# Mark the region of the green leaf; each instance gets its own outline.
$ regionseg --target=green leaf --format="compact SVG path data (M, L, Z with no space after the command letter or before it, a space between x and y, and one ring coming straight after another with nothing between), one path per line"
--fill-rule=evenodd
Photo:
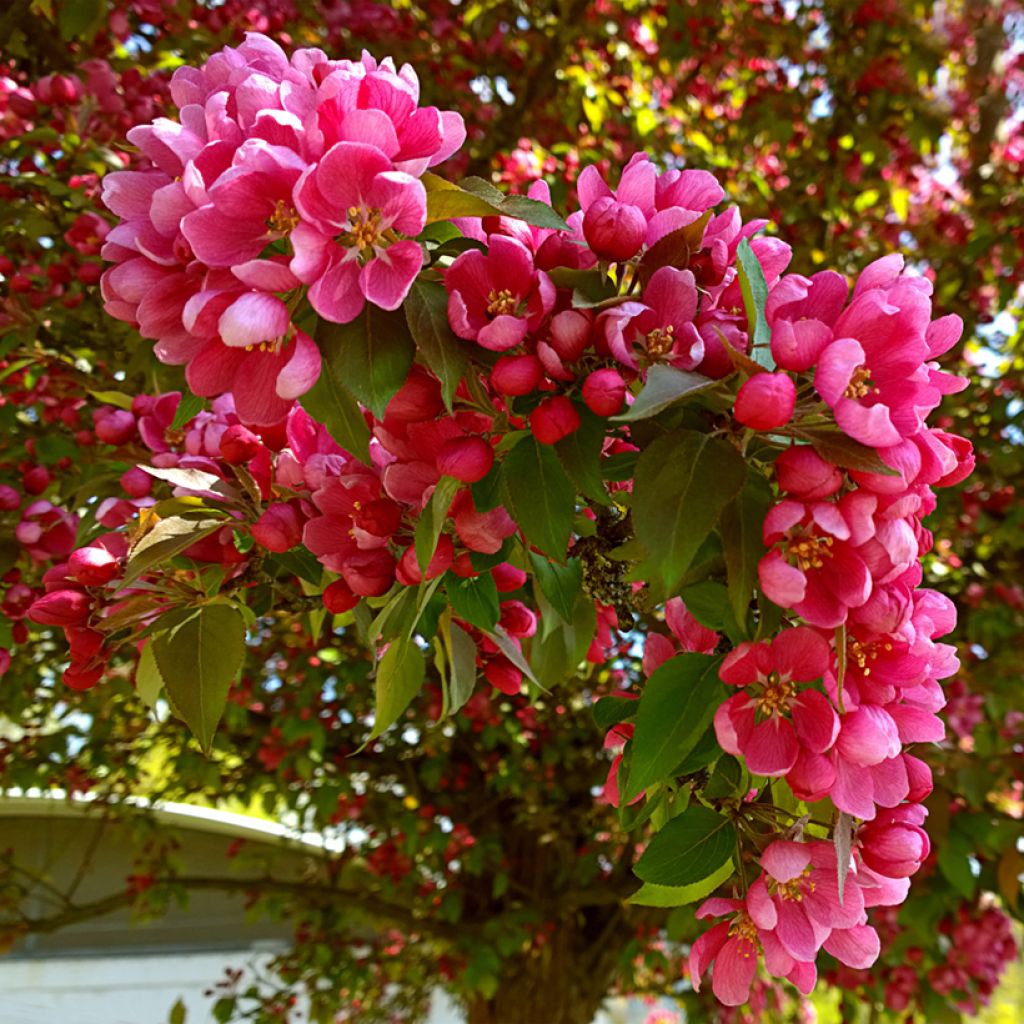
M443 401L450 412L454 394L469 365L468 347L465 341L454 334L450 327L447 312L448 296L444 286L436 282L416 280L404 304L406 316L413 339L427 366L441 382Z
M876 449L864 445L840 431L827 428L801 428L794 432L801 438L810 442L817 454L828 462L845 469L893 476L899 473L884 463L879 456Z
M574 608L580 591L582 579L582 566L580 560L575 558L569 559L566 565L560 565L531 550L529 556L535 578L548 601L564 622L572 622Z
M578 492L595 501L607 505L610 500L601 476L601 455L607 428L606 421L584 408L577 407L581 417L581 425L577 430L555 444L556 455Z
M186 1020L186 1008L180 997L172 1007L168 1019L168 1024L185 1024Z
M653 838L633 870L642 881L667 886L689 886L709 878L731 859L735 842L735 831L729 819L708 808L698 805L691 805L683 813L668 821Z
M500 602L497 587L491 574L486 571L475 577L463 578L450 571L446 576L446 588L453 612L460 618L481 629L487 631L494 629L500 617Z
M206 753L210 750L217 725L223 713L230 687L242 666L245 650L246 624L237 610L228 604L210 604L201 607L195 615L173 629L154 638L152 642L154 656L170 700Z
M227 486L225 481L213 474L194 468L137 466L151 476L171 484L175 487L198 491L212 491L223 492Z
M505 458L503 465L503 479L509 511L529 542L555 559L564 561L575 512L575 489L551 446L542 444L529 435L522 439Z
M169 429L173 431L180 430L200 412L205 407L205 399L191 392L185 392L182 396Z
M292 550L271 555L267 560L268 565L280 565L283 569L316 587L320 587L323 580L323 566L309 550L300 545Z
M87 41L91 40L96 33L106 13L106 3L102 0L62 0L56 15L61 37L67 42L76 41L83 38Z
M636 465L633 495L633 517L636 537L648 551L659 553L655 568L668 592L673 592L702 543L714 528L722 509L740 489L746 476L746 466L738 451L728 442L693 431L679 431L658 438L643 451Z
M125 587L144 573L175 556L199 540L230 524L231 520L212 518L195 513L161 519L130 550L125 572L120 585Z
M735 870L731 856L720 867L704 879L685 886L669 886L646 883L626 901L630 904L644 906L664 908L682 906L700 900L714 892L722 883L729 879Z
M111 390L89 390L88 393L98 401L115 407L123 410L130 411L132 407L133 401L131 396L119 391Z
M531 667L524 657L519 646L513 640L501 625L496 625L493 630L487 633L488 637L511 662L524 673L527 678L539 686L540 684Z
M609 695L599 698L592 707L591 712L596 723L602 731L606 731L614 725L624 721L634 716L638 707L638 700L630 697Z
M498 210L495 204L472 193L434 174L427 172L421 178L427 193L427 224L459 217L484 217L498 215Z
M370 464L369 447L370 431L362 411L353 395L345 387L342 367L336 357L336 350L324 351L321 373L317 382L300 400L302 407L318 422L323 424L336 442L345 450L366 464Z
M335 324L321 318L316 330L316 339L326 363L330 364L332 374L346 389L378 418L382 418L390 400L406 381L415 355L415 347L405 315L401 309L389 311L368 303L359 317L347 324Z
M425 677L425 661L423 653L415 642L403 637L392 641L377 667L375 690L375 722L367 742L377 738L399 718L419 690Z
M569 230L569 226L552 207L542 202L520 195L511 195L504 198L499 207L501 215L514 218L536 227L557 230Z
M472 694L476 685L477 673L476 663L477 653L476 645L470 635L456 623L451 622L449 632L449 648L451 667L449 693L449 713L454 714L466 703Z
M679 370L671 366L655 365L648 372L645 385L630 408L624 413L611 419L621 422L633 422L654 416L681 400L714 387L719 382L700 374Z
M672 777L680 777L694 773L707 766L721 756L723 752L718 742L713 724L708 726L703 734L690 752L670 773Z
M155 708L156 702L165 684L156 661L153 649L153 643L149 642L143 649L140 655L136 670L135 683L136 691L139 697L151 710Z
M430 501L420 515L415 528L415 547L417 562L421 573L425 576L430 562L434 555L450 506L462 484L452 477L442 476L435 487Z
M741 491L724 508L721 515L720 528L727 573L729 598L736 621L742 629L746 624L750 602L758 579L757 572L758 564L764 553L763 526L767 513L773 502L771 488L762 473L751 467Z
M737 250L737 265L741 290L748 319L748 333L750 341L750 355L760 365L769 370L774 370L776 365L770 349L770 331L765 314L765 306L768 295L768 290L762 267L748 240L742 239Z
M671 658L658 667L645 684L636 713L632 765L622 794L622 803L627 804L641 792L670 773L694 748L711 722L718 705L725 699L724 689L717 675L721 657L692 653L686 653Z

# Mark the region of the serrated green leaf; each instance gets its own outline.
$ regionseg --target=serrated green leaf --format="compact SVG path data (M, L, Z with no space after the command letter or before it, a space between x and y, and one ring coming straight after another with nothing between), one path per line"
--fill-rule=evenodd
M591 710L595 722L602 731L606 731L614 725L635 716L639 701L631 697L609 695L601 698L595 702Z
M159 521L131 548L121 585L126 586L151 569L180 553L197 541L229 525L233 521L220 518L211 518L198 513L193 515L173 516Z
M581 418L580 428L558 442L554 447L559 460L578 492L595 501L607 505L610 499L602 479L602 461L601 454L607 430L606 421L587 410L578 408Z
M411 333L417 348L428 367L441 383L442 397L450 412L453 398L460 382L470 365L468 344L451 330L447 313L448 295L443 285L436 282L417 280L413 285L404 304L405 312Z
M582 567L580 559L570 558L565 565L560 565L531 550L529 556L535 579L551 606L564 622L568 623L572 621L574 608L581 589L582 577Z
M135 680L136 691L139 697L152 711L155 707L156 702L164 686L164 681L155 659L152 642L146 644L141 653L137 664Z
M345 450L366 464L370 464L369 448L370 430L356 399L345 385L341 365L336 357L336 347L322 352L323 359L320 377L316 383L300 400L300 404L313 419L324 425L335 441Z
M454 714L469 700L475 688L477 676L476 660L477 656L476 646L469 634L456 623L452 622L449 628L450 679L449 692L449 713Z
M425 675L425 661L423 653L414 641L403 637L392 641L377 667L375 687L375 721L367 742L376 738L392 725L406 709L422 685Z
M611 418L615 422L633 422L652 417L670 407L681 400L715 387L718 381L696 373L679 370L671 366L655 365L648 372L645 384L637 398L625 413Z
M728 442L694 431L678 431L658 438L643 451L636 464L632 506L636 539L650 552L658 552L658 560L651 566L660 577L668 593L673 593L701 545L715 527L721 510L740 489L746 476L746 466L738 451Z
M718 706L725 698L725 691L718 677L721 657L686 652L669 659L657 668L644 685L636 713L632 765L622 793L622 801L625 805L651 785L666 776L693 750L710 723Z
M173 431L180 430L204 408L205 399L191 392L185 392L182 396L169 429Z
M217 725L223 713L230 687L237 676L244 658L246 629L244 620L236 609L226 604L209 604L200 608L196 615L171 630L154 638L152 642L154 656L167 693L175 709L182 717L205 752L210 751Z
M708 808L698 805L691 805L681 814L669 820L652 839L633 870L642 881L665 886L689 886L708 878L730 860L735 845L735 831L729 819Z
M768 290L762 267L748 240L742 239L737 249L737 263L740 285L748 320L748 335L750 342L750 354L756 363L769 370L774 370L776 366L770 347L770 331L765 314L765 307L768 295Z
M686 886L669 886L646 883L626 901L630 904L644 906L665 908L682 906L703 899L712 893L733 874L735 868L731 857L706 878Z
M810 442L814 449L824 460L844 469L894 476L899 473L884 463L879 456L877 450L864 445L837 429L821 428L802 428L795 432L799 437Z
M528 541L553 558L564 561L575 512L575 489L551 446L542 444L529 435L522 439L504 459L502 474L508 509Z
M417 561L421 574L425 575L436 550L450 506L461 486L460 482L452 477L442 476L436 485L430 500L420 515L415 528L415 550Z
M415 355L415 345L403 310L385 310L368 303L357 319L345 324L337 324L321 319L316 329L316 338L325 362L329 364L332 376L379 419L383 417L388 403L406 381Z
M484 572L474 577L463 578L450 571L445 577L446 589L454 614L465 621L485 631L494 629L500 616L500 602L497 587L493 578L489 572Z
M761 472L752 468L748 470L747 479L739 493L723 508L720 521L720 530L727 573L729 599L736 622L741 628L745 627L749 608L758 579L757 570L759 562L765 551L763 541L763 524L773 501L770 485Z

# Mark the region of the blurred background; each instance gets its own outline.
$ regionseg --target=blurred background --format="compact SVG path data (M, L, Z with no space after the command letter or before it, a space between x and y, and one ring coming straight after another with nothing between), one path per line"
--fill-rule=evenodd
M501 1008L535 990L559 1001L558 1019L589 1021L608 994L610 1020L943 1022L1024 1020L1024 976L1016 960L1021 874L1024 587L1021 283L1024 278L1024 10L1016 0L622 0L229 1L198 4L159 0L6 0L0 20L0 475L58 508L101 499L127 466L112 466L89 440L93 410L116 394L181 388L180 370L156 363L149 342L104 314L98 285L109 218L97 202L102 176L137 159L124 140L129 127L172 112L169 75L259 30L286 47L320 46L333 57L357 58L363 49L415 66L426 102L463 113L470 136L445 176L481 175L515 192L543 176L564 209L581 166L596 161L613 179L632 153L646 150L659 165L709 168L747 219L758 218L793 247L792 272L857 271L893 250L934 283L936 311L964 318L964 341L949 358L975 385L943 409L944 425L974 442L977 472L941 501L929 525L942 539L926 565L928 579L958 604L961 674L948 686L947 741L930 756L937 776L928 825L935 851L902 909L877 915L884 953L870 973L831 966L813 1005L766 984L749 1010L722 1012L686 984L681 951L695 930L691 907L669 912L627 907L630 842L591 794L605 775L600 733L576 694L560 693L527 709L476 694L453 725L426 735L411 727L356 755L368 694L366 657L342 634L321 648L269 608L210 760L201 756L166 712L153 718L135 694L128 660L100 688L77 695L60 684L61 639L23 619L33 579L11 534L21 512L7 507L0 535L0 648L12 651L0 664L0 881L0 1023L293 1020L501 1022Z

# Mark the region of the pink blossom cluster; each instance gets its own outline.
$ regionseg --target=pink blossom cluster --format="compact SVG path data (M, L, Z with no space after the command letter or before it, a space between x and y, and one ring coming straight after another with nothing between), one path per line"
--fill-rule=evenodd
M127 133L150 165L105 176L102 198L121 222L108 234L102 255L115 264L102 278L107 311L156 341L156 353L163 362L185 365L190 390L208 397L231 391L239 414L247 424L278 423L318 378L321 357L314 343L293 321L303 295L323 318L344 323L356 317L366 301L390 310L400 306L422 264L422 249L413 239L426 224L426 196L420 175L459 149L465 134L460 115L419 105L419 84L414 70L364 55L360 61L334 60L318 49L297 50L290 58L270 38L252 33L241 46L216 53L200 68L184 67L175 71L170 89L181 119L158 118Z

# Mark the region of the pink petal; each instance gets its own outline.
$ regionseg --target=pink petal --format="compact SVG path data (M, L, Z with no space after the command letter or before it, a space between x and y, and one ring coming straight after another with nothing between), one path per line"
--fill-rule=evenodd
M920 742L939 742L945 738L945 726L938 716L927 711L907 705L889 705L886 709L895 722L898 730L900 740L905 744Z
M729 925L726 921L716 925L696 939L692 945L689 958L689 969L690 979L695 991L700 991L701 977L707 968L715 959L728 937Z
M758 929L770 930L775 927L777 920L777 911L763 877L759 877L751 886L747 894L746 902L747 910Z
M242 348L283 337L290 323L290 314L286 305L275 296L262 292L250 292L242 295L220 316L219 331L225 345Z
M426 220L426 192L421 182L409 175L398 172L386 172L376 176L367 200L371 207L382 209L384 226L392 227L406 235L415 235L422 231Z
M791 715L798 739L803 746L815 753L823 753L832 747L839 732L840 726L839 718L828 699L817 690L804 690L793 703Z
M777 900L778 920L776 932L783 946L796 960L809 962L815 959L818 949L815 932L799 904L793 901L781 898Z
M326 319L336 323L348 323L357 317L365 305L365 298L359 286L360 268L353 251L350 256L334 260L322 276L311 285L308 294L309 302L317 312Z
M277 377L276 392L281 399L292 400L299 398L312 388L319 378L321 370L321 357L320 352L314 341L302 331L295 334L295 346L293 354Z
M756 972L758 961L756 947L748 940L732 936L724 944L715 959L712 975L712 989L717 999L726 1006L741 1006L749 999L750 987Z
M864 365L865 355L862 346L853 338L837 338L824 348L819 357L814 379L815 387L828 404L834 407L840 400L849 384L855 370Z
M779 551L770 551L758 563L758 575L761 588L769 599L783 608L791 608L803 601L806 595L807 579L803 572L787 563Z
M799 877L811 862L811 852L806 844L788 840L776 840L767 847L761 857L760 863L767 873L778 882L785 883Z
M771 642L771 653L774 664L781 677L801 682L807 682L821 678L829 666L831 659L830 649L827 641L818 633L807 627L798 627L784 630Z
M794 765L798 753L799 747L793 727L789 721L776 715L756 726L743 744L743 754L751 773L773 777L785 775Z
M361 290L368 300L381 308L391 310L398 308L405 298L422 266L423 252L418 243L410 240L396 243L383 250L378 250L378 255L363 267L359 279Z
M854 969L865 969L872 966L880 953L880 944L877 932L870 925L859 925L851 928L834 930L824 944L825 950L841 962Z

